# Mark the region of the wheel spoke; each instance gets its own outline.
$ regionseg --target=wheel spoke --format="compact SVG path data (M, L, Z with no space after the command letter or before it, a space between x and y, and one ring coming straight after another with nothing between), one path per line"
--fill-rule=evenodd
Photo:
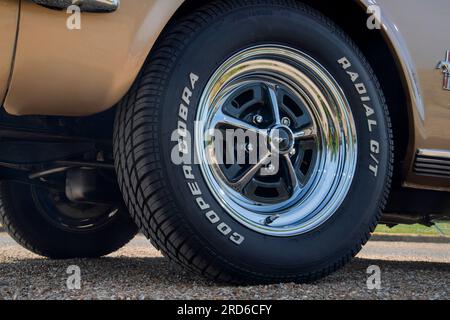
M267 153L265 156L260 159L260 161L252 166L238 181L231 184L231 187L235 190L239 192L242 192L243 190L250 182L259 171L266 163L270 156L270 153Z
M271 107L272 107L272 111L274 118L275 125L281 125L281 121L280 108L279 106L277 92L276 93L277 88L275 86L269 85L268 84L268 89Z
M294 190L298 188L299 184L298 175L297 177L296 171L289 155L287 154L284 155L288 170L290 182L291 182L292 189Z
M317 132L315 128L313 127L308 127L298 132L294 133L294 136L295 140L308 140L315 139L317 135Z
M218 111L215 118L213 123L213 127L216 128L220 125L224 125L232 127L236 129L241 129L245 131L249 131L261 136L267 137L268 133L266 129L261 129L251 124L241 120L234 117L229 116L225 114L221 111Z

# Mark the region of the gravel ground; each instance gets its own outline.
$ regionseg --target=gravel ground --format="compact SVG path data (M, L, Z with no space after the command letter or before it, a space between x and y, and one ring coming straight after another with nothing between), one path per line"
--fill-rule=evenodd
M53 261L41 258L28 252L17 245L3 233L0 233L0 299L227 299L423 299L450 299L450 243L419 243L371 241L355 260L344 269L318 282L306 285L290 284L281 284L265 286L238 287L214 284L192 274L171 263L150 246L143 237L139 236L126 247L118 252L103 259L91 260ZM371 265L378 265L382 270L381 289L372 291L367 289L367 268ZM66 271L69 265L78 265L81 269L81 290L68 290L66 284L67 276Z

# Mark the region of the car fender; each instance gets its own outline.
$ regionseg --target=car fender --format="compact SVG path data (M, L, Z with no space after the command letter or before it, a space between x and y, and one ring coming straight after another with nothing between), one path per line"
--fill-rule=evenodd
M21 1L20 22L14 66L7 96L4 105L8 113L15 115L42 115L85 116L101 112L113 106L124 96L134 81L158 36L184 0L123 0L118 10L111 13L96 13L80 12L80 29L71 29L67 27L68 20L74 12L62 10L53 10L28 1Z

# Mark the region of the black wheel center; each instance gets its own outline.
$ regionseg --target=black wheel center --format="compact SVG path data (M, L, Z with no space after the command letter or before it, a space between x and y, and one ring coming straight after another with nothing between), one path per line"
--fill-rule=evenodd
M293 132L289 127L283 126L279 126L272 129L270 133L269 140L270 138L270 144L272 151L277 152L281 154L284 154L289 152L293 149L295 141Z

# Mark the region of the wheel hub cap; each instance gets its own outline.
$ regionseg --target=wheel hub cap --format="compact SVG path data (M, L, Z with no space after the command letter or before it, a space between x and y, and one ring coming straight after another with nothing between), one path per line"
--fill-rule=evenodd
M285 154L291 152L294 147L295 140L294 135L292 131L289 127L282 126L278 126L270 130L269 141L272 153Z

